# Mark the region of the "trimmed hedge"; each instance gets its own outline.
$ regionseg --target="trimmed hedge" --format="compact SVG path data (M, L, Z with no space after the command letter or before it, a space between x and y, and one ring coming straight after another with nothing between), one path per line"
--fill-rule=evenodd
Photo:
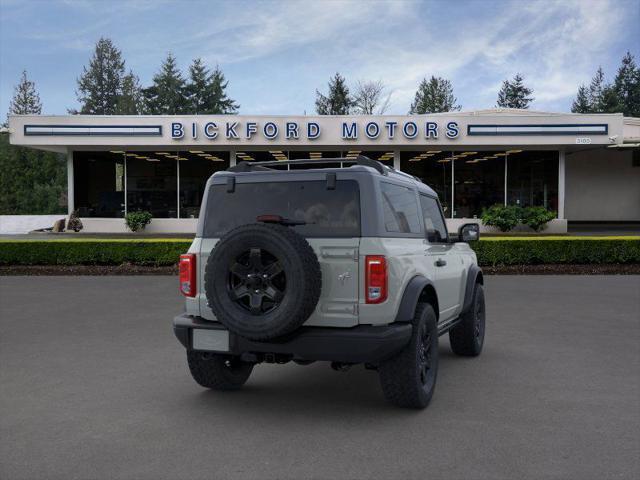
M491 266L517 265L554 264L603 264L626 263L640 263L640 237L557 237L526 237L510 237L506 238L494 237L485 238L471 245L477 254L479 264Z
M180 255L188 250L192 241L181 239L139 239L135 240L123 239L68 239L64 240L36 240L0 241L0 265L119 265L125 263L140 265L164 266L176 264ZM547 264L591 264L640 263L640 237L587 237L551 236L549 237L486 237L471 245L478 255L479 264L493 266Z
M82 239L76 240L30 241L0 241L0 265L120 265L124 263L156 266L175 265L178 261L179 255L186 252L191 244L189 240L87 240Z

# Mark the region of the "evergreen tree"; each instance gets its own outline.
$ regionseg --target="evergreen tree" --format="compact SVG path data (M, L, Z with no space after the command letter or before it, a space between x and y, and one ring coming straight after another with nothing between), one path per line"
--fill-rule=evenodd
M618 70L613 86L622 111L625 116L629 116L640 117L640 70L636 65L633 55L629 52L623 57L621 65Z
M191 114L232 114L236 113L239 107L233 100L227 97L226 90L228 83L225 79L224 74L217 65L211 74L204 64L201 59L195 59L189 69L190 78L185 90L188 102L188 107Z
M95 50L88 67L83 67L83 73L77 81L78 85L77 98L81 105L80 113L85 114L112 115L117 113L117 106L122 87L122 83L125 72L125 64L120 50L116 48L112 41L107 38L100 38L96 45Z
M524 79L520 74L516 74L512 81L506 80L503 82L502 87L498 94L497 106L504 108L527 109L534 98L530 96L533 92L533 90L525 86L523 81Z
M66 158L59 154L10 145L8 135L3 133L0 137L0 214L50 214L66 212ZM33 82L29 81L23 70L20 83L16 88L8 111L13 114L41 114L42 106Z
M581 85L578 90L576 98L572 103L571 112L574 113L591 113L591 105L589 96L589 92L585 86Z
M62 217L66 212L66 160L64 156L59 154L10 145L8 135L0 135L0 214L16 215L25 214L51 214L60 213Z
M604 93L607 86L605 80L604 72L600 65L597 70L589 85L589 101L591 113L600 113L604 112Z
M337 72L334 77L329 80L329 91L327 97L316 89L316 110L319 115L346 115L350 113L354 105L354 101L351 97L345 79Z
M206 111L208 106L208 88L210 73L200 58L195 58L189 68L189 74L190 78L185 90L189 106L190 113L194 114L211 113Z
M41 102L33 81L28 80L26 70L23 70L19 84L14 88L14 95L10 103L9 109L9 113L18 115L33 114L41 114L42 106Z
M453 93L453 88L450 81L440 77L431 76L429 80L425 78L421 81L410 109L409 114L422 114L443 112L456 111L460 110L461 106L456 104L457 100Z
M128 115L136 115L144 113L144 100L138 77L130 71L128 74L123 77L122 82L120 95L118 96L116 108L117 114Z
M210 93L208 109L206 113L219 114L236 114L240 106L236 102L227 96L226 91L228 84L222 71L221 71L217 65L208 82L208 89Z
M154 76L152 86L142 91L145 97L147 110L152 114L166 114L170 115L187 113L189 109L185 89L186 85L181 73L177 66L175 58L170 52L163 62L159 73Z

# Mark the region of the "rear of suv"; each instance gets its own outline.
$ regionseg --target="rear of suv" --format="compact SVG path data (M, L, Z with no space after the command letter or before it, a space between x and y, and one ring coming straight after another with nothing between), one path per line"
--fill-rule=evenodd
M378 371L386 399L399 406L425 408L433 395L438 367L438 336L448 332L453 350L460 355L477 356L483 348L485 320L483 278L472 249L464 242L478 239L478 225L469 223L460 228L458 241L450 240L436 193L417 179L362 156L356 160L338 159L334 162L355 163L347 168L300 168L313 161L243 163L214 175L207 181L196 236L188 252L180 258L180 289L186 298L184 314L174 319L174 332L187 351L188 364L193 378L204 387L221 390L239 389L247 380L255 364L296 362L303 365L318 361L328 361L340 371L359 363Z

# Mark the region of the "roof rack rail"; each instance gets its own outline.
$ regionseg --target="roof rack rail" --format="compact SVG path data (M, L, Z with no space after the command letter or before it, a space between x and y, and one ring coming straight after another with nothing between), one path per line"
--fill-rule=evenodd
M227 171L234 172L266 171L271 170L270 166L283 165L291 165L317 163L352 163L373 168L383 175L387 175L389 171L394 171L393 169L376 160L373 160L360 154L357 158L352 158L302 159L290 160L282 160L255 162L243 161L227 169Z

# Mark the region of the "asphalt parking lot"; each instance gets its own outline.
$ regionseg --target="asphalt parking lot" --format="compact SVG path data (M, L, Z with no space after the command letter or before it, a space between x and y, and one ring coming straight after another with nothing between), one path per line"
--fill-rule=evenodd
M487 340L483 355L476 359L457 358L450 353L447 336L440 339L441 364L435 398L425 411L399 410L384 403L375 372L356 367L345 373L334 372L326 365L259 365L243 391L223 394L203 390L189 378L184 351L172 334L171 317L182 310L175 277L0 277L0 479L192 479L209 478L271 479L396 478L410 479L639 478L640 468L640 276L507 276L487 278Z

